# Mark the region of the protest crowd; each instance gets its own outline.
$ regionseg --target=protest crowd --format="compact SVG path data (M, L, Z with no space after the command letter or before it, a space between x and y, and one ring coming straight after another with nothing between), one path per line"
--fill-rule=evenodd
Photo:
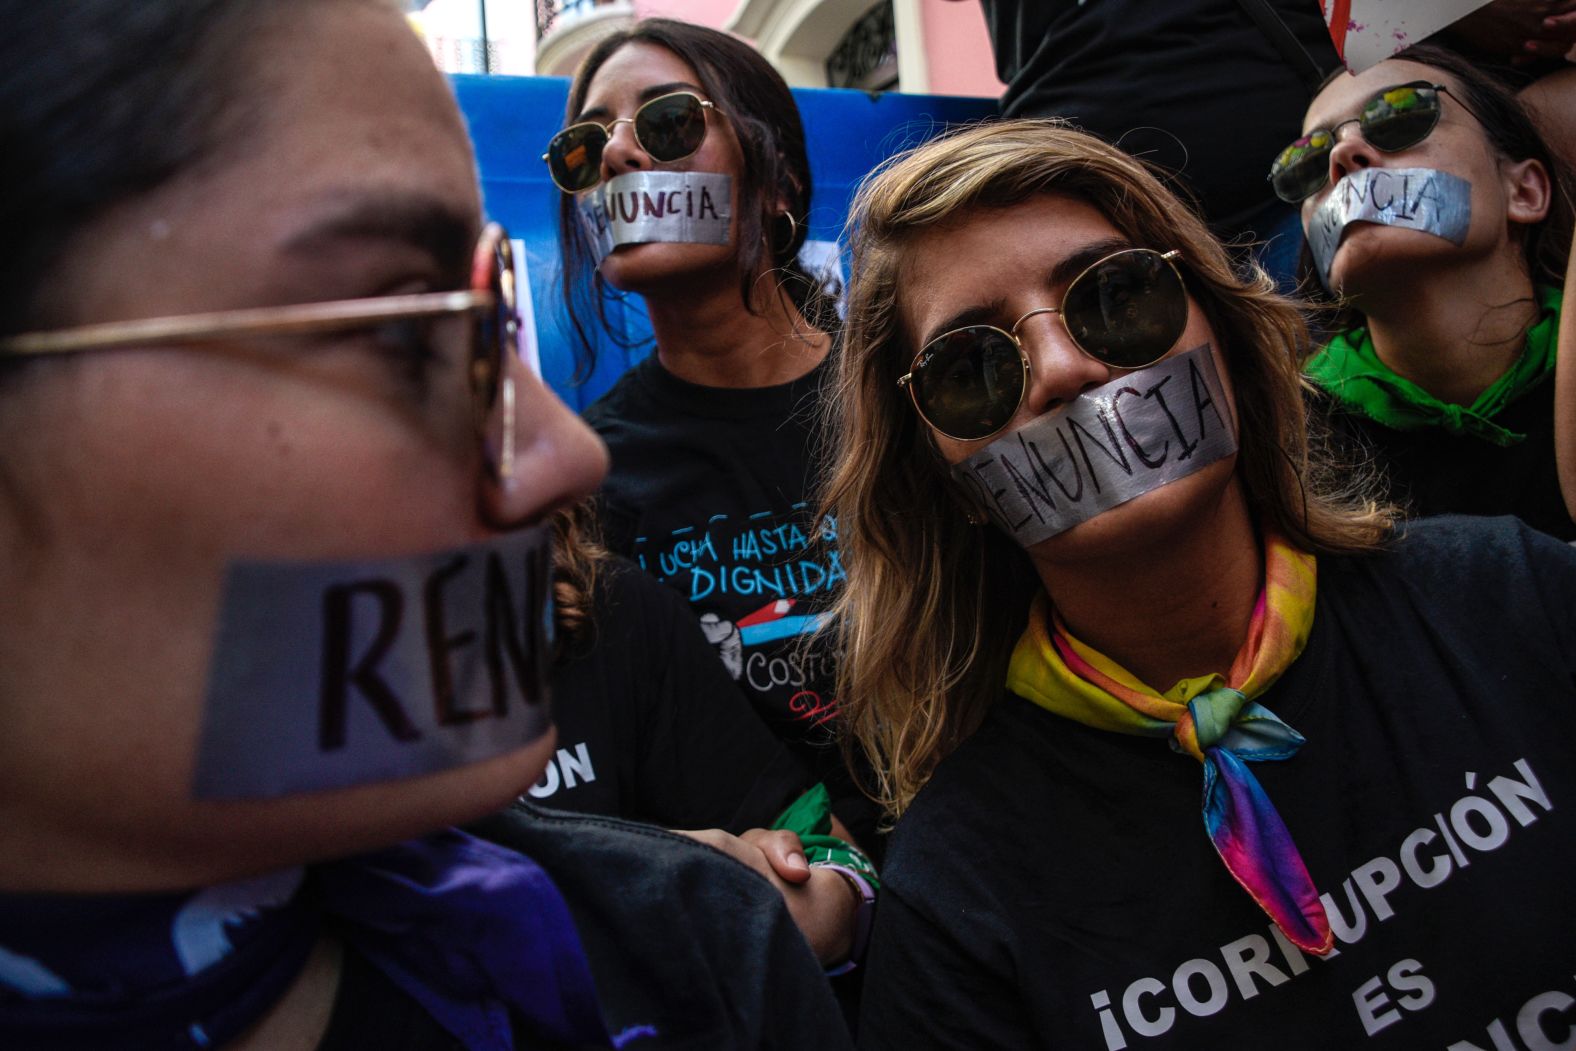
M509 142L556 186L555 307L587 375L631 303L649 319L649 352L576 415L519 353L531 318L514 242L483 203L471 135L449 82L392 0L74 0L9 4L0 51L0 228L7 242L0 306L0 1049L1198 1049L1544 1051L1576 1039L1576 321L1561 303L1576 292L1576 0L1479 0L1371 59L1354 59L1344 0L979 0L1003 92L996 115L901 142L859 182L842 233L846 282L811 260L812 152L793 91L749 41L676 18L643 18L602 36L580 62L550 141Z

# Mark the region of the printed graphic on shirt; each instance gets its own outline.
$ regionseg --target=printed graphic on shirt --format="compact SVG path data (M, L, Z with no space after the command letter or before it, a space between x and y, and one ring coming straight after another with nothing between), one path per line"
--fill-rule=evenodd
M1342 948L1351 951L1393 917L1428 914L1427 892L1454 878L1472 878L1465 870L1520 839L1556 806L1530 763L1522 757L1491 777L1468 771L1464 777L1466 793L1425 817L1390 852L1363 862L1321 898L1337 940L1337 949L1325 958L1303 955L1273 923L1178 964L1170 972L1136 977L1123 987L1095 989L1088 995L1108 1051L1143 1047L1145 1040L1165 1036L1185 1047L1190 1018L1208 1018L1261 995L1274 996L1280 987L1300 988L1297 978L1313 969L1343 968ZM1366 1037L1372 1039L1387 1030L1404 1033L1407 1021L1443 1001L1464 995L1460 988L1443 985L1447 975L1459 980L1460 960L1421 960L1407 954L1376 969L1366 961L1352 974L1351 1007ZM1566 969L1531 979L1524 1001L1506 1014L1492 1014L1504 1005L1483 1005L1482 1029L1463 1032L1445 1051L1530 1051L1573 1046L1576 973Z
M597 776L588 745L582 741L571 746L558 748L537 783L527 790L527 797L532 800L547 800L562 791L571 790L581 785L597 782Z
M768 718L796 725L801 733L822 727L836 716L836 703L829 693L834 665L829 656L802 643L823 625L826 607L845 578L833 519L811 524L808 503L800 502L782 514L766 511L741 517L718 514L702 525L681 527L665 535L636 536L633 557L644 570L677 590L693 605L703 631L732 677L763 704Z

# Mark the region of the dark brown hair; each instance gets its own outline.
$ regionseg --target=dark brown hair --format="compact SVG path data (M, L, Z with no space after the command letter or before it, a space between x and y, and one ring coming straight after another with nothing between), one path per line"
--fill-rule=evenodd
M245 137L240 134L253 111L244 78L237 75L260 21L275 17L291 4L265 0L73 0L69 3L7 4L4 36L0 40L0 198L0 335L47 326L49 320L36 317L38 290L76 233L117 204L154 190Z
M581 112L591 83L605 61L628 44L643 43L667 49L695 69L705 95L734 129L744 158L738 189L738 280L745 307L755 312L763 273L774 272L778 280L767 285L774 294L786 294L814 327L826 329L836 316L818 281L799 266L797 256L806 236L812 185L803 127L793 96L777 71L750 45L722 31L674 20L653 17L604 38L582 62L570 87L565 120L572 120ZM586 328L587 318L598 317L607 331L606 301L616 295L600 278L588 239L576 216L574 196L565 194L560 201L559 233L562 261L562 297L581 362L581 375L590 373L597 342ZM777 201L786 201L791 223L781 215Z

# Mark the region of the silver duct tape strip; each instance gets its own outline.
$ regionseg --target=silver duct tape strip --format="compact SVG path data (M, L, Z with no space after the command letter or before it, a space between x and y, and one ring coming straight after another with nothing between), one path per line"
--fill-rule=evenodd
M617 176L584 195L579 202L580 214L599 261L619 245L655 242L729 244L731 235L731 177L725 174L664 171L643 171Z
M337 788L436 772L490 758L535 741L550 728L547 687L551 655L551 532L543 525L485 543L415 558L341 563L237 563L227 573L193 789L197 799L258 798Z
M1450 173L1426 168L1365 168L1344 176L1310 218L1307 237L1322 282L1328 287L1330 268L1344 232L1354 222L1367 222L1419 230L1460 245L1465 241L1471 218L1471 183Z
M1121 377L1084 394L1064 408L1037 418L954 467L953 476L976 496L996 525L1021 545L1028 548L1141 495L1189 475L1237 451L1237 441L1227 418L1226 401L1209 345L1205 344Z

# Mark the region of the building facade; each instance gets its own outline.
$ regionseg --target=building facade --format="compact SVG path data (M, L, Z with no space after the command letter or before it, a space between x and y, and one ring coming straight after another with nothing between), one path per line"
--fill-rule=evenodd
M852 87L865 90L995 97L1000 92L981 10L976 4L926 0L501 0L407 0L413 24L421 32L440 67L450 72L569 76L586 53L604 36L643 17L667 16L725 29L753 42L794 87Z

